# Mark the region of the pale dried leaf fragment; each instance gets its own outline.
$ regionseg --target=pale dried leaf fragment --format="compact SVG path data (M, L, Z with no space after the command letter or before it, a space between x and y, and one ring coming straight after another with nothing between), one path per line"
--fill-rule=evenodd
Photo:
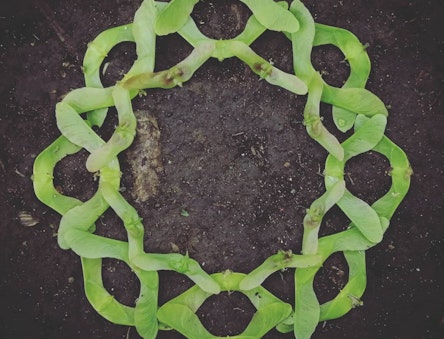
M24 211L19 211L18 213L18 217L21 224L26 227L31 227L36 225L40 222L39 218L33 216L30 212Z

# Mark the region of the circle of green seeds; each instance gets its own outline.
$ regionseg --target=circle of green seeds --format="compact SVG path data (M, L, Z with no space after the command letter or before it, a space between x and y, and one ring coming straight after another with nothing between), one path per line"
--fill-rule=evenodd
M62 249L71 249L81 257L86 297L96 311L111 322L135 327L142 338L155 338L159 330L174 329L188 338L217 338L204 327L195 313L209 296L225 291L237 291L247 296L257 310L243 333L231 338L260 338L275 327L282 333L293 332L296 338L310 338L319 322L340 317L363 303L360 299L366 287L365 251L380 242L396 209L408 191L412 171L405 153L384 135L388 112L382 101L365 88L370 70L370 62L364 46L347 30L316 23L302 1L296 0L289 5L268 0L240 0L253 12L243 32L233 39L223 40L210 39L201 33L190 15L197 0L173 0L167 3L144 0L135 15L133 23L106 30L88 45L84 60L85 87L73 90L56 105L57 125L62 135L38 155L34 165L34 190L39 199L62 215L58 233L58 243ZM228 271L209 275L189 255L146 253L143 246L144 227L137 212L119 192L121 174L117 155L131 145L136 133L136 119L133 112L131 99L145 89L181 87L208 58L224 59L238 57L264 80L298 95L308 95L303 115L307 133L328 151L324 172L325 193L311 204L303 221L304 231L301 254L283 250L269 257L258 267L247 274ZM344 168L347 160L369 151L380 153L390 161L391 186L387 193L371 205L351 194L344 181ZM86 163L88 171L99 174L98 191L86 202L59 193L54 186L53 175L56 164L66 156L78 152L84 148L90 153ZM102 258L114 258L125 262L140 280L140 292L134 308L121 304L104 288L102 280ZM349 267L348 282L332 300L319 305L313 286L315 275L330 255L342 251ZM341 50L350 66L350 75L341 88L331 86L325 82L311 64L311 51L313 46L332 44ZM282 32L292 42L294 75L281 71L255 53L249 45L267 30ZM128 73L112 87L103 88L98 70L107 54L114 46L124 41L135 41L137 58ZM154 73L156 36L178 32L194 48L190 55L170 69ZM295 267L295 306L283 302L260 285L273 272ZM187 276L195 283L194 287L158 307L159 270L171 270ZM123 220L129 241L116 240L94 234L96 221L109 207ZM319 238L318 233L324 214L336 204L352 222L347 230ZM342 133L353 129L352 135L341 144L323 125L319 111L320 101L332 105L334 123ZM116 106L119 123L110 139L106 142L94 132L93 127L101 127L110 106Z

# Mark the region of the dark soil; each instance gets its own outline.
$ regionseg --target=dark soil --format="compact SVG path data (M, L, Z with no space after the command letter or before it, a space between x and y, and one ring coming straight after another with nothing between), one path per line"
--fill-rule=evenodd
M148 111L157 121L160 131L161 155L154 176L159 186L157 194L143 202L131 195L134 176L129 169L127 157L121 156L125 194L143 216L146 229L146 250L156 252L187 251L210 273L227 269L247 273L279 249L300 251L304 210L323 190L322 168L327 153L308 137L302 122L302 111L305 100L259 80L242 62L233 59L220 62L213 60L205 64L183 88L148 91L147 96L135 100L135 109ZM80 260L73 252L60 250L55 237L60 216L38 201L33 192L31 177L34 158L59 135L54 117L54 106L64 94L83 85L81 62L88 42L105 29L130 22L140 2L127 0L100 1L72 0L15 1L0 3L0 238L0 338L126 338L129 328L108 323L91 308L84 295ZM444 327L443 158L443 42L440 27L444 12L441 1L399 0L313 1L304 1L318 22L350 29L366 44L373 67L368 87L390 107L387 135L407 152L414 171L410 192L396 213L382 242L367 252L368 287L363 297L364 306L355 309L341 319L320 324L313 338L443 338ZM243 294L212 296L197 313L210 331L220 336L240 333L255 311ZM249 13L239 1L205 1L199 3L193 15L205 34L218 38L233 37L242 30ZM373 152L349 161L347 168L350 191L372 203L386 191L390 183L387 161ZM65 193L83 199L90 198L97 184L84 167L86 153L81 152L62 161L57 167L55 181ZM121 302L132 305L138 293L138 281L122 262L105 259L103 272L105 285ZM345 283L347 268L341 255L335 255L326 262L316 281L316 291L321 302L332 298ZM282 69L291 71L291 46L284 36L276 33L266 33L252 46L258 53ZM340 86L348 71L340 52L332 47L315 48L313 61L329 83ZM191 51L190 47L178 36L159 37L157 69L164 69L177 63ZM111 51L107 59L110 63L103 81L110 86L129 68L135 57L134 45L124 43ZM274 275L265 282L265 287L284 300L293 303L293 270ZM176 273L162 272L160 302L165 302L191 286L191 282ZM110 212L97 225L100 234L125 240L125 232L118 219ZM337 208L328 213L322 235L334 233L346 227L348 221ZM24 227L17 217L22 210L41 220L33 227ZM116 120L112 110L101 135L108 138ZM331 124L330 107L322 106L326 123ZM158 338L181 338L177 333L161 332ZM292 338L272 331L265 338ZM128 337L138 338L132 328Z

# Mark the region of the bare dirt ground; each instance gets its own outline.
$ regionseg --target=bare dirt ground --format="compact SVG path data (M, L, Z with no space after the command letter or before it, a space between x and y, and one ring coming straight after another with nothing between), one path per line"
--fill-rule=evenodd
M151 168L151 178L159 187L147 200L134 194L137 171L132 170L130 156L123 157L125 194L144 217L147 235L145 246L155 252L188 251L209 273L229 269L247 273L280 249L300 249L303 217L308 206L322 191L322 170L326 152L309 138L302 123L302 111L306 98L296 96L259 80L241 61L229 59L221 63L215 60L206 63L183 88L149 91L146 96L135 101L135 109L149 111L159 128L157 165ZM60 250L55 237L60 216L38 201L33 192L31 176L34 157L59 135L54 117L54 106L69 90L83 86L81 63L88 42L105 29L130 22L140 2L127 0L98 1L72 0L16 1L0 5L0 279L0 338L127 338L128 328L112 324L101 318L88 303L84 294L80 261L73 252ZM406 151L414 171L410 192L396 213L382 242L367 252L368 287L363 297L364 306L355 309L341 319L320 324L313 338L440 338L444 329L443 158L443 42L440 26L444 12L441 1L365 0L348 1L304 1L318 22L350 29L366 44L373 67L368 87L389 106L388 136ZM210 331L218 335L235 335L247 324L254 310L242 295L236 293L210 298L197 313ZM206 1L198 3L193 15L204 33L217 38L231 38L241 31L250 13L237 1ZM374 201L386 191L390 182L387 161L372 152L350 162L347 167L349 188L368 203ZM56 182L66 194L86 200L94 191L96 183L84 167L86 152L61 161L56 170ZM105 284L122 302L133 304L138 290L137 280L124 264L105 259L103 272ZM291 46L283 35L268 32L253 44L253 49L285 71L291 71ZM320 301L329 300L343 285L346 266L339 255L328 260L316 280L316 291ZM329 83L340 86L348 71L339 51L332 47L314 49L313 62ZM160 70L176 64L192 50L178 35L159 38L156 68ZM130 66L135 57L134 45L122 44L108 55L109 66L103 80L106 85L113 85ZM289 270L267 279L264 286L282 299L293 303L293 271ZM161 304L190 287L191 283L178 274L161 273ZM105 214L98 226L99 234L124 239L124 230L112 214ZM333 233L347 226L347 220L337 209L328 214L322 235ZM40 222L32 227L23 227L18 218L20 211L27 211ZM102 135L109 136L115 122L111 116ZM322 110L327 124L331 123L330 108L325 105ZM178 333L160 333L159 338L182 338ZM292 338L272 331L265 338ZM138 338L134 329L129 332L129 338Z

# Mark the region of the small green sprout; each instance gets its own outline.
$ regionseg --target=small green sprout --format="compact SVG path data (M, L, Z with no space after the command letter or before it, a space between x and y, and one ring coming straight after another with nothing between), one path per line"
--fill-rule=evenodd
M189 217L189 215L190 215L188 211L184 209L181 209L180 215L184 217Z

